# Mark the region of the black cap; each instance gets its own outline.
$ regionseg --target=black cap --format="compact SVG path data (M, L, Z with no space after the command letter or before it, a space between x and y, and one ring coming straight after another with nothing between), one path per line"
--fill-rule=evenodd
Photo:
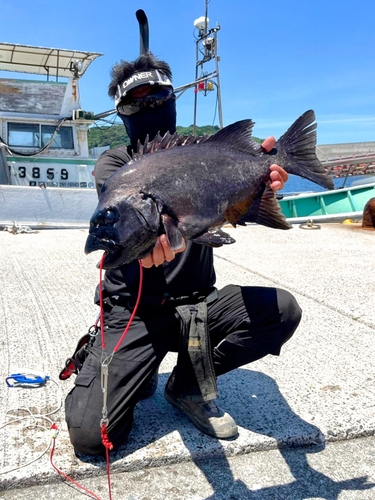
M156 69L148 70L137 72L117 86L115 98L115 102L116 108L122 100L126 97L127 93L133 89L142 85L159 86L167 86L173 88L172 84L170 80L164 73Z

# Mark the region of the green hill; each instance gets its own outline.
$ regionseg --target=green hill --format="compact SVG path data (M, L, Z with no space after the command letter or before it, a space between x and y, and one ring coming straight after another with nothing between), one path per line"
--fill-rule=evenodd
M98 147L108 146L112 148L123 145L128 145L130 142L123 125L114 125L110 126L92 127L88 129L88 142L89 148Z
M123 125L119 124L110 126L92 127L88 130L88 140L89 148L108 146L114 148L123 145L128 145L130 142ZM219 126L213 126L208 125L204 126L196 127L196 133L198 136L205 135L211 135L215 133L219 130ZM177 131L180 135L191 134L193 133L193 124L188 127L177 126ZM254 137L254 139L261 143L260 140Z

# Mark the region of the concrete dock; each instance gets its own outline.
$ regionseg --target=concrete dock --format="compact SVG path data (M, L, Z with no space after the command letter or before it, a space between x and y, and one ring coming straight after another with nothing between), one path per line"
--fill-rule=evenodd
M289 231L274 230L256 225L228 230L237 243L215 250L218 287L232 283L286 288L295 295L303 310L303 319L295 335L284 347L280 357L270 356L219 378L220 406L231 413L241 429L238 438L228 441L211 439L195 428L186 417L169 405L163 397L164 386L176 360L176 354L169 354L161 366L158 389L153 397L137 405L134 426L126 446L111 454L113 499L151 500L256 499L375 499L375 271L375 230L365 230L356 225L321 224L320 229L303 229L296 225ZM56 423L59 429L53 461L57 467L103 499L108 499L105 460L76 456L69 440L64 418L63 399L74 383L74 376L66 382L58 382L58 374L65 360L73 351L78 340L96 320L98 309L93 302L93 292L100 276L96 266L101 253L85 256L83 251L87 230L49 230L15 235L0 231L1 270L0 275L0 349L2 362L0 366L0 497L23 500L35 494L41 500L49 498L80 498L80 494L62 482L49 462L50 422ZM52 378L40 388L7 387L5 378L21 369L44 372ZM28 412L44 417L31 419Z

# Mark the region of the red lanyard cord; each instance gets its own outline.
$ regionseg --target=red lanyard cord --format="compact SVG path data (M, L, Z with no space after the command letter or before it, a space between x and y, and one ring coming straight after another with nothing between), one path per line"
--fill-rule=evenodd
M143 272L143 267L140 259L139 262L139 284L138 293L136 301L133 311L126 327L122 335L114 349L112 354L116 352L119 348L125 337L129 329L136 314L139 304L142 292ZM100 317L102 340L102 349L105 350L106 344L105 345L104 322L103 295L102 276L104 259L106 258L104 253L100 263L100 272L99 295L100 313Z
M98 496L75 481L56 466L53 462L53 457L55 449L55 443L58 432L57 424L53 424L51 427L52 434L51 435L52 442L50 456L50 462L55 471L59 473L64 478L70 482L80 490L96 500L101 500ZM139 288L136 303L127 325L120 339L111 354L105 360L105 364L104 368L108 369L108 365L110 362L114 353L118 350L126 335L131 325L138 308L142 291L143 269L141 261L139 259ZM107 477L108 481L108 489L109 499L112 500L111 482L110 475L110 464L109 451L114 448L108 437L107 428L108 418L104 418L104 414L101 423L101 432L102 442L106 450ZM105 254L104 253L100 263L100 277L99 286L100 322L102 337L102 348L104 353L105 348L104 327L104 320L102 274ZM104 396L107 397L107 387L105 387ZM108 371L107 372L107 379L108 377ZM99 322L97 321L95 325Z
M112 499L111 491L110 470L110 464L109 451L113 449L113 445L109 440L107 428L108 424L108 412L107 408L108 386L108 367L112 359L114 354L120 347L132 323L138 308L142 291L143 269L141 260L139 260L139 288L136 303L127 325L122 334L112 353L108 356L105 352L105 335L104 320L103 297L102 274L105 255L104 253L100 263L99 301L100 305L100 320L102 339L102 354L101 377L101 384L103 395L103 402L102 419L100 423L101 427L101 434L103 446L105 447L106 453L107 472L108 482L108 488L110 500Z

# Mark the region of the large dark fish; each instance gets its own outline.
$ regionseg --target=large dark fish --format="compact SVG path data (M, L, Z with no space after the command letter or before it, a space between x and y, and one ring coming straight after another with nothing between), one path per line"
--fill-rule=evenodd
M91 219L89 234L85 248L86 254L101 249L106 252L103 268L108 269L145 257L154 247L158 235L166 233L173 250L181 247L184 239L215 247L236 242L220 228L227 222L234 226L252 222L279 229L291 229L281 211L275 195L270 186L270 165L274 163L281 165L288 173L306 178L326 188L333 189L332 180L327 176L315 153L316 131L315 113L311 110L303 114L277 142L271 153L266 153L252 138L253 121L247 120L237 122L224 128L202 142L178 146L182 141L176 134L158 138L144 147L139 156L111 175L103 185L96 210Z

